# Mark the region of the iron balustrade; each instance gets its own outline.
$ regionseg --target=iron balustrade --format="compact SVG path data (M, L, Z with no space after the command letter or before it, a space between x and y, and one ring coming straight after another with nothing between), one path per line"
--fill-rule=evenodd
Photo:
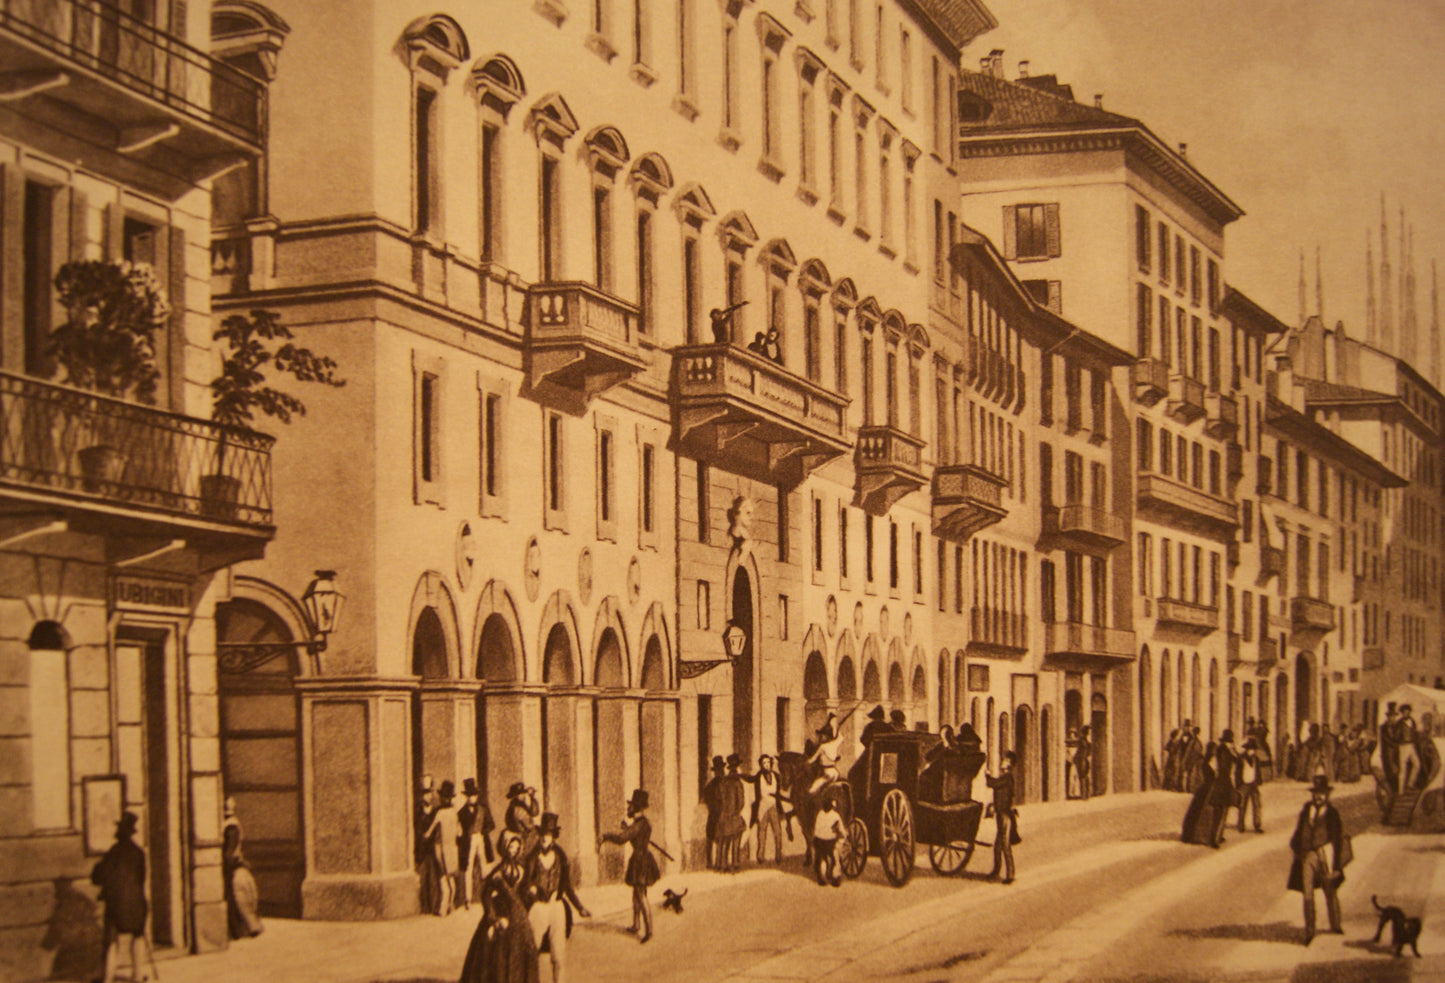
M0 28L65 58L77 66L113 80L192 119L217 128L257 146L263 145L266 126L267 94L264 83L185 43L179 38L105 0L0 0Z
M1136 634L1129 630L1070 621L1044 622L1045 634L1044 651L1045 657L1058 656L1081 656L1109 662L1132 661L1135 657Z
M17 374L0 371L0 487L30 492L47 492L83 504L123 505L141 511L269 527L272 521L271 453L274 437L103 396Z

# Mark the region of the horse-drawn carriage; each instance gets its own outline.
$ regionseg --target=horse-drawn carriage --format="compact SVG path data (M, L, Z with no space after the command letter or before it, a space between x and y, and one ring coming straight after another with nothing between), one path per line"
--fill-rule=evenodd
M877 856L891 885L902 886L912 877L917 843L928 844L930 862L937 873L948 875L963 871L973 853L984 806L972 798L972 783L985 762L985 754L973 747L944 747L938 735L924 732L898 732L875 736L845 777L813 791L818 771L797 760L790 762L793 807L807 837L823 797L831 791L846 830L836 847L836 855L846 877L859 877L869 856Z

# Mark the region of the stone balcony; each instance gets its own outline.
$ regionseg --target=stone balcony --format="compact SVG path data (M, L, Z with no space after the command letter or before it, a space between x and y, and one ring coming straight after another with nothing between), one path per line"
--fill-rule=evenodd
M1236 441L1231 440L1226 446L1226 475L1231 481L1236 481L1244 476L1244 448Z
M528 289L525 346L525 360L529 384L533 393L547 400L560 396L563 401L584 404L594 396L629 379L646 368L649 359L638 338L639 310L634 306L585 282L536 283Z
M1285 551L1281 548L1262 544L1260 554L1260 581L1264 582L1273 577L1277 577L1283 573L1285 565Z
M1240 633L1234 632L1228 632L1226 638L1226 661L1228 669L1232 671L1245 662L1245 651L1242 646Z
M1335 627L1335 607L1327 601L1303 595L1296 595L1291 600L1291 626L1295 632L1326 632L1333 631Z
M1173 598L1160 597L1157 601L1156 620L1159 625L1197 634L1207 634L1217 630L1220 622L1219 611L1217 606L1189 602Z
M1258 658L1256 668L1257 672L1262 675L1267 673L1276 667L1280 660L1279 644L1278 639L1271 637L1265 637L1258 640Z
M1140 358L1131 368L1130 374L1134 400L1146 406L1153 406L1170 393L1169 365L1162 360L1154 358Z
M0 4L0 65L4 65L4 101L13 106L26 99L25 115L45 125L31 135L48 150L69 161L143 185L171 193L260 154L266 141L267 93L263 82L215 59L161 28L158 15L136 16L130 6L84 0L6 0ZM135 6L154 12L157 4Z
M855 503L872 515L883 516L902 497L921 488L926 481L921 464L923 441L894 427L885 425L859 427L855 452Z
M753 352L724 343L680 347L673 350L673 381L674 435L680 451L733 473L772 483L795 483L820 465L849 451L844 425L846 399Z
M1206 414L1205 389L1203 383L1180 373L1171 376L1168 396L1167 411L1176 418L1187 423L1198 419Z
M1140 509L1158 512L1175 524L1213 534L1232 535L1238 524L1237 507L1235 503L1161 474L1143 473L1138 476L1137 498Z
M1044 505L1043 510L1043 530L1045 535L1056 538L1060 543L1079 545L1089 549L1112 549L1127 542L1129 535L1128 524L1124 517L1101 508L1079 504L1070 504L1059 506Z
M1080 672L1103 671L1132 662L1137 654L1135 632L1127 630L1072 622L1045 622L1044 658L1046 667Z
M1239 429L1239 412L1238 403L1234 396L1221 392L1211 392L1206 395L1206 431L1213 436L1221 438L1230 438L1237 434Z
M188 552L202 570L260 557L275 531L272 522L271 436L223 427L210 421L106 397L17 374L0 372L0 542L66 531L107 536L108 561L123 567L141 558Z
M973 464L939 466L934 470L932 511L934 534L944 539L960 543L968 541L978 531L1003 519L1008 513L1002 502L1002 490L1006 483L1004 479Z
M1258 455L1257 462L1256 494L1263 496L1272 494L1272 482L1273 460L1263 455Z

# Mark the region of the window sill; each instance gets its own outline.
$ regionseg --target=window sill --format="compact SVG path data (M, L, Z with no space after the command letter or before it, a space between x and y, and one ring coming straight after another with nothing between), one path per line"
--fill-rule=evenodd
M500 496L484 496L480 504L479 514L483 518L506 520L508 509L506 499Z
M567 515L564 511L544 509L544 529L550 531L559 531L565 533L568 531Z
M897 250L891 245L885 242L880 241L878 248L879 252L890 260L897 258Z
M865 227L861 225L856 225L853 230L853 234L858 238L864 241L870 241L872 238L872 233Z
M811 4L808 0L797 0L794 9L795 16L796 16L805 23L810 23L816 17Z
M846 216L836 204L830 204L826 211L826 217L841 227L846 222Z
M808 185L800 184L797 189L796 193L798 198L810 206L815 205L819 200L819 193Z
M610 63L618 53L609 40L603 35L594 32L588 35L584 42L585 47L605 62Z
M859 56L850 56L849 63L853 70L861 73L865 67L865 63Z
M700 109L695 103L690 96L684 93L678 93L672 101L672 109L690 122L695 121L701 113Z
M911 275L915 276L920 273L920 269L913 260L905 259L902 265L904 271Z
M632 64L629 70L629 77L645 88L649 88L658 81L659 76L656 70L641 62Z
M723 148L730 152L736 152L740 147L742 143L742 139L740 135L731 129L725 128L718 133L717 141Z
M598 541L606 541L612 543L616 543L618 538L617 526L615 521L599 521L596 533Z
M1045 262L1052 257L1045 255L1016 255L1013 261L1021 263L1032 263Z
M783 167L773 159L765 156L760 159L757 166L760 173L775 183L779 183L782 179L785 173Z

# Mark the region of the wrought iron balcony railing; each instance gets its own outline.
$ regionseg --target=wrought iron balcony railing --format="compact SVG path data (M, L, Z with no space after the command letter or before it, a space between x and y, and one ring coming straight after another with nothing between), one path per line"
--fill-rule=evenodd
M1128 523L1122 516L1098 507L1079 504L1070 504L1061 506L1043 506L1043 527L1045 534L1077 541L1091 547L1112 548L1128 541Z
M1189 602L1173 598L1160 597L1157 603L1156 618L1160 624L1192 632L1209 633L1219 629L1219 610L1217 606Z
M1164 513L1181 524L1192 526L1204 526L1214 530L1222 529L1231 532L1238 526L1237 505L1232 502L1164 475L1155 473L1145 473L1138 476L1137 494L1140 506Z
M883 515L903 496L922 487L926 480L921 465L923 441L894 427L888 426L865 426L859 428L855 453L856 491L864 509L874 515Z
M1044 657L1050 667L1086 671L1111 668L1134 660L1136 656L1136 637L1134 631L1074 622L1045 622Z
M269 535L272 519L271 464L272 437L90 393L20 375L0 372L0 497L18 496L58 508L93 509L114 513L117 509L134 517L191 519L245 526Z
M933 525L936 536L956 542L965 542L980 530L1000 521L1008 514L1002 500L1002 489L1006 483L1004 479L978 466L968 464L940 466L935 469L933 479Z

